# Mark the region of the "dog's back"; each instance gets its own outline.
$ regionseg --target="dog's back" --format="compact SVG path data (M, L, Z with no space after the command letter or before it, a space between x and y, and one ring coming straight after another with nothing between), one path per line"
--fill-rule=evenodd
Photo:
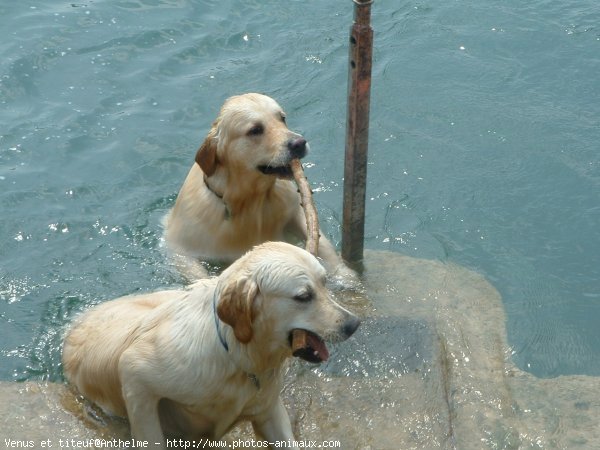
M177 291L164 291L136 296L128 296L100 304L82 315L66 336L62 357L64 373L68 381L76 386L82 395L98 404L106 413L126 417L126 410L122 395L118 372L118 362L123 352L135 337L144 317L162 303L176 295Z

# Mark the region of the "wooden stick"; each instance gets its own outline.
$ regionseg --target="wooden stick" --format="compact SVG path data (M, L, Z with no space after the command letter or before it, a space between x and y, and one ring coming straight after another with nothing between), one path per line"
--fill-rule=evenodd
M292 354L297 357L305 348L309 346L308 341L307 342L308 336L306 330L300 329L295 329L292 333Z
M293 159L290 164L294 178L298 187L306 219L307 231L306 250L315 256L318 254L319 232L319 226L317 213L312 196L312 191L305 175L304 174L302 165L300 159Z
M302 205L305 215L307 231L306 250L316 257L318 252L319 230L318 217L312 196L312 191L303 170L300 159L293 159L290 164L294 178L299 190ZM306 330L300 329L294 329L292 336L292 354L298 357L302 356L303 352L310 350L308 342L308 336Z

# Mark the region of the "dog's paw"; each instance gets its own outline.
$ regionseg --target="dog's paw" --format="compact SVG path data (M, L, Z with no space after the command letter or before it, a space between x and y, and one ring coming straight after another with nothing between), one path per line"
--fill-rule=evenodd
M330 276L330 283L332 284L332 288L339 290L348 290L363 291L362 283L357 273L344 264L342 263L337 266Z
M170 254L172 266L177 270L177 272L181 275L189 282L193 283L195 281L209 277L209 273L206 267L196 258L176 253Z

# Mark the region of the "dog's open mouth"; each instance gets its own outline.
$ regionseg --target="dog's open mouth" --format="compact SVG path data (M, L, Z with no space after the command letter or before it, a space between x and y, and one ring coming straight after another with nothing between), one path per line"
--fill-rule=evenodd
M284 178L288 179L293 177L293 175L290 165L275 166L265 165L261 165L257 167L259 171L266 175L272 175L276 176L280 178Z
M298 357L312 363L320 363L326 361L329 357L329 352L323 339L316 334L310 331L302 329L294 329L290 334L289 338L293 356Z

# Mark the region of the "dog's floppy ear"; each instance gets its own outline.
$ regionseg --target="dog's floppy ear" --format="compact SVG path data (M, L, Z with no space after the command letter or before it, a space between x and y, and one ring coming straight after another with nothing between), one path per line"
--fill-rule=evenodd
M248 278L241 278L231 282L226 286L221 294L217 308L217 314L221 320L232 327L237 340L243 343L247 343L252 339L253 333L252 323L254 318L253 311L253 303L259 291L258 286L254 281Z
M217 124L215 122L204 141L198 150L196 154L195 160L202 170L207 176L211 176L215 172L217 164L217 140L218 140L216 128Z

